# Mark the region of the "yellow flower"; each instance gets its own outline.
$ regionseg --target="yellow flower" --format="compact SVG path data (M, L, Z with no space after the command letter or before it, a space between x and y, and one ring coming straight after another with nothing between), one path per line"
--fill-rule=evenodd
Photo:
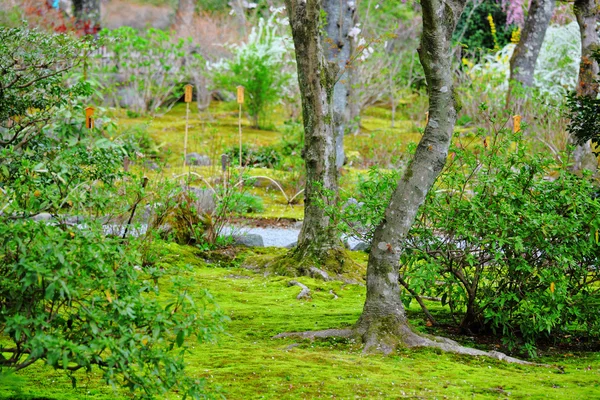
M520 41L521 29L520 27L512 31L511 36L511 43L516 44Z

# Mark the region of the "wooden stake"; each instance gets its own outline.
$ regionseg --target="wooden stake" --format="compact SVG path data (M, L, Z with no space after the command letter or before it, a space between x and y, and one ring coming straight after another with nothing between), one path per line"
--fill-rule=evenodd
M429 112L428 110L425 114L426 117L425 126L427 126L429 119Z
M185 91L184 100L186 103L186 123L185 128L184 147L183 172L185 172L187 153L188 134L189 126L189 117L190 103L192 100L192 91L193 87L189 84L185 86Z
M242 110L242 105L244 101L244 87L242 86L238 86L237 89L237 101L239 105L239 116L238 120L239 136L239 161L240 171L242 167L242 130L241 126Z
M513 132L516 133L520 131L521 129L521 118L523 118L519 115L514 115L513 118Z
M91 129L95 128L94 127L94 121L93 116L95 108L94 110L94 108L90 106L85 109L86 124L86 128Z

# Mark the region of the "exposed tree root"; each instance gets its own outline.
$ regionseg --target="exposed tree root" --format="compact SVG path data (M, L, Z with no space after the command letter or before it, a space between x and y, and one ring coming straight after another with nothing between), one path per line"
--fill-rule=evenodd
M298 294L297 298L298 300L305 299L309 299L310 297L310 289L305 285L297 281L293 280L288 283L290 287L291 286L298 286L302 289L300 293Z
M398 347L413 348L424 347L437 348L443 351L474 356L484 356L515 364L544 366L515 358L496 351L484 351L463 346L449 338L419 334L415 333L406 322L395 324L391 330L385 328L386 323L373 324L365 329L360 323L350 329L330 329L317 331L295 332L282 333L272 337L275 339L280 338L318 339L333 338L353 338L364 343L363 353L382 353L388 355L395 351Z

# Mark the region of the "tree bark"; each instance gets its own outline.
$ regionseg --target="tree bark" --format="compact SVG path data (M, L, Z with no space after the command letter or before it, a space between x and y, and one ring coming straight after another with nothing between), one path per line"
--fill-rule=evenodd
M352 38L348 36L349 31L354 25L355 7L344 0L323 0L323 9L327 16L327 21L325 28L326 38L323 39L324 45L328 60L337 65L342 74L335 84L333 94L333 106L335 129L336 165L338 169L344 165L345 156L343 142L345 131L347 128L350 114L349 109L349 72L347 67L349 63L351 54L351 42Z
M177 9L176 18L176 24L175 28L180 34L185 35L190 35L194 17L196 4L195 0L179 0Z
M556 0L531 0L531 2L526 20L521 35L521 39L515 48L510 61L510 72L509 89L507 99L508 106L516 94L514 93L518 86L526 88L531 87L533 83L535 66L547 29L555 7Z
M95 35L101 28L100 20L101 16L100 9L100 0L73 0L73 10L77 26L77 28L85 34Z
M582 54L581 57L577 91L578 96L586 96L596 98L599 91L599 86L597 81L599 72L599 67L598 62L591 56L594 51L600 50L597 30L598 15L600 12L600 4L595 0L576 0L574 4L574 11L580 30Z
M304 208L304 219L297 246L292 255L301 258L322 258L327 256L331 249L341 248L340 241L335 232L334 225L319 202L332 206L337 201L338 183L338 174L336 166L335 131L335 114L333 104L334 86L339 67L327 60L321 41L320 29L321 9L321 0L285 0L295 46L299 84L301 95L305 136L305 144L303 152L306 168L306 182ZM335 194L334 198L325 195L321 188Z
M597 30L598 15L600 12L600 5L594 0L576 0L574 6L574 11L580 30L582 55L581 55L580 66L577 89L577 95L595 98L598 96L599 86L597 81L599 72L599 67L598 63L592 56L593 52L599 50L599 40ZM591 149L591 142L580 145L576 145L572 156L573 160L572 170L576 172L587 169L593 172L597 169L597 160ZM571 142L575 144L575 139L571 137Z
M419 208L445 163L456 119L453 91L452 66L452 34L466 2L465 0L423 0L421 4L423 9L423 29L419 51L419 56L424 69L428 86L429 104L429 121L415 154L392 196L383 220L374 233L367 269L367 295L362 314L356 326L357 332L362 336L366 351L375 350L390 353L398 344L417 345L425 339L413 333L407 322L398 284L399 260L403 250L403 243L413 223Z

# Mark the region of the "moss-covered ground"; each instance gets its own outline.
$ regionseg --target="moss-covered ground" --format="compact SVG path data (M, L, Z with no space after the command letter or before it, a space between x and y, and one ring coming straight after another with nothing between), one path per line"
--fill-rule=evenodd
M272 339L273 335L283 332L345 327L354 323L360 314L366 291L363 285L319 281L309 278L297 278L312 290L311 300L296 300L300 287L288 285L290 278L257 274L240 267L239 262L209 263L193 249L172 244L162 244L166 252L161 263L165 267L178 263L190 263L193 267L191 274L197 288L207 288L230 319L226 331L213 345L189 343L191 351L187 358L187 374L206 379L208 388L229 399L311 399L315 398L418 399L596 399L600 398L600 353L553 353L539 359L552 367L521 366L481 357L470 357L442 353L431 349L415 350L401 350L391 356L365 355L357 344L334 340L305 342L289 339ZM70 381L62 372L52 370L39 363L19 373L20 382L3 382L0 386L0 398L47 399L127 399L126 393L104 386L97 375L78 374L78 387L72 390ZM420 330L426 330L423 314L412 305L408 312L413 325ZM446 311L434 302L431 309L440 317ZM364 269L366 256L358 252L354 257ZM466 345L473 345L469 338L457 337Z

